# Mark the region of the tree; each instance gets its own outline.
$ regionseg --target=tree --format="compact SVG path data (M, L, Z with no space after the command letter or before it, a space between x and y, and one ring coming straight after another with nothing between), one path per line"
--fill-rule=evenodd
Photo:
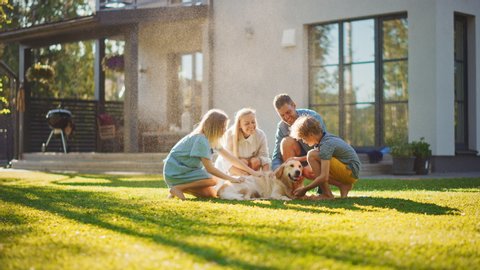
M93 97L94 82L93 75L93 41L81 41L81 42L62 44L56 44L46 47L32 49L33 64L39 64L48 65L54 68L56 76L47 89L31 89L32 96L38 97L75 98L89 98ZM10 30L29 27L35 25L60 21L91 14L92 10L88 0L13 0L11 7L6 13L11 19L10 24L5 29ZM14 44L9 44L0 51L0 57L14 70L18 70L18 46Z
M11 112L8 108L9 103L8 102L8 94L5 90L3 86L3 84L4 78L0 77L0 114L7 114ZM10 21L7 16L6 10L10 10L13 6L9 5L8 0L0 0L0 29L1 29L6 25L10 23ZM1 55L4 50L0 43L0 53Z

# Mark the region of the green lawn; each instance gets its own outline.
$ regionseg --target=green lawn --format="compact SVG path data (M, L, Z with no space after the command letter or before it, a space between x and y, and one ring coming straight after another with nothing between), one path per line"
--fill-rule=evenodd
M166 199L167 190L160 176L123 176L75 174L54 174L0 170L0 269L267 269L393 269L480 269L480 178L467 179L395 180L360 180L348 198L329 201L247 201L243 202L193 199L185 201Z

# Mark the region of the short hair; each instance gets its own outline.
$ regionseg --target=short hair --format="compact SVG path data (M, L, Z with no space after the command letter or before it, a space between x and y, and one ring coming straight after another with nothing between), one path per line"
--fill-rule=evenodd
M212 147L218 147L219 141L225 132L228 125L229 118L225 112L221 110L217 109L211 109L203 116L198 126L191 133L197 134L202 133L206 136Z
M323 134L323 130L321 126L319 121L312 116L304 115L300 115L291 127L291 129L290 136L298 140L306 138L312 135L314 135Z
M293 100L291 98L288 94L284 93L280 94L277 94L279 95L275 96L273 103L276 109L280 109L283 105L288 104L294 104Z

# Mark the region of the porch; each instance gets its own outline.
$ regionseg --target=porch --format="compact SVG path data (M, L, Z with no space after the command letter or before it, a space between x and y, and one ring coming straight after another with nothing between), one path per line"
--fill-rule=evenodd
M24 147L27 157L29 153L45 152L50 153L63 151L62 141L59 134L53 136L46 149L42 149L42 145L46 143L52 129L47 125L46 116L49 110L57 108L60 106L64 109L69 110L72 114L72 121L75 127L71 135L66 140L68 152L79 153L88 153L92 152L107 153L118 153L123 152L123 123L124 115L123 102L119 101L109 101L102 103L95 100L55 99L30 99L29 109L25 114L25 135ZM157 153L168 152L180 138L187 134L185 132L177 131L171 131L164 127L159 126L155 124L141 123L138 130L138 148L140 152ZM101 115L109 116L112 122L108 126L113 126L113 130L108 137L102 136L102 126L100 118Z

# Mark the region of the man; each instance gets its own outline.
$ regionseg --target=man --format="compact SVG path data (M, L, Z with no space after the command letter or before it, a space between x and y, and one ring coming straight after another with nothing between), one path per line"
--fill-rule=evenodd
M314 179L315 175L313 174L312 170L306 163L307 159L306 154L314 148L289 136L290 134L290 128L298 117L302 115L312 116L319 122L323 130L326 131L326 127L322 118L317 112L309 109L296 109L296 105L288 94L280 94L274 97L273 105L281 119L277 126L277 129L274 148L272 156L272 169L274 170L279 167L282 163L291 158L300 161L305 165L303 173L304 176L310 179Z

